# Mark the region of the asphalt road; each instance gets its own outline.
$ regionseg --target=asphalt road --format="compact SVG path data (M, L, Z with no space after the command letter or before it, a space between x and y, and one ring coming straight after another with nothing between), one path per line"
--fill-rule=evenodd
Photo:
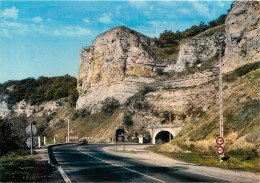
M107 153L103 149L104 147L110 145L102 144L90 144L86 146L78 146L75 144L70 144L51 148L53 152L54 158L54 162L59 168L61 167L67 177L66 181L77 182L223 182L224 180L211 177L203 175L196 174L185 171L182 167L165 167L143 162L130 158L126 158Z

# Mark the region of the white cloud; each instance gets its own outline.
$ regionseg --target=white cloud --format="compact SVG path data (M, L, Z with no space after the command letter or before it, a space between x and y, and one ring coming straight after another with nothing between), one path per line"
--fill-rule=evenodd
M60 30L54 30L53 33L54 35L59 36L68 36L66 37L82 36L91 35L92 33L89 29L78 26L68 26L64 27Z
M48 22L52 22L54 20L50 18L47 19Z
M2 12L2 16L5 18L17 19L18 17L18 15L19 9L17 9L14 7L13 7L9 9L4 9Z
M147 6L147 3L144 1L140 1L130 0L129 2L131 6L132 6L137 9L142 9Z
M21 24L21 23L7 21L5 20L0 23L0 35L2 35L9 38L12 38L13 33L14 34L18 34L22 35L29 30L28 27L28 25Z
M212 14L210 13L210 9L207 7L205 3L204 4L196 1L193 1L191 2L196 11L197 11L200 15L205 16L211 19L212 19Z
M84 18L83 21L88 24L91 22L86 18Z
M40 23L44 20L39 16L35 16L37 17L33 17L32 20L36 23Z
M116 9L116 13L117 15L121 14L121 11L120 11L122 8L122 6L117 6Z
M98 19L98 21L105 24L110 24L114 22L111 20L111 16L113 15L109 14L103 14L103 16Z

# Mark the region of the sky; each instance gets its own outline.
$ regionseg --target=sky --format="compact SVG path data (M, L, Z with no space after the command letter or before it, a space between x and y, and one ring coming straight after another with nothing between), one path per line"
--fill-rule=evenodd
M107 30L121 25L126 26L143 34L150 37L159 37L164 30L181 31L185 30L193 25L199 25L201 21L207 23L217 18L222 14L226 14L228 9L231 7L232 1L172 1L168 0L162 1L120 0L116 1L106 0L90 0L86 1L82 0L74 1L36 1L30 0L26 1L0 0L0 84L9 80L19 80L31 77L47 76L48 77L65 75L67 74L77 77L81 49L86 46L90 46L96 37Z

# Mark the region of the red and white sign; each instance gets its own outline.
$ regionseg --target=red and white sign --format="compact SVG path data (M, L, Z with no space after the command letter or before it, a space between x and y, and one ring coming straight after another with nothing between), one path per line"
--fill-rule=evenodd
M93 137L83 137L83 139L87 139L88 140L93 139Z
M78 139L78 136L69 136L69 139Z
M220 137L219 136L216 140L216 142L219 146L220 145L224 144L224 138Z
M216 150L216 152L218 155L222 155L224 152L224 148L222 146L218 146Z

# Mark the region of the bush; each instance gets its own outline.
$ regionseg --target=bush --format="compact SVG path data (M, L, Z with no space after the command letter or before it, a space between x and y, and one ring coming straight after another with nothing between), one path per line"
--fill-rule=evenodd
M114 113L112 112L120 106L120 104L119 102L116 98L112 97L108 97L103 101L102 102L102 111L106 113L111 113L109 114Z
M12 134L14 133L12 129L11 128L11 124L6 121L7 120L0 119L0 148L1 146L0 152L0 156L2 156L7 153L9 152L18 150L20 147L19 143L20 144L21 143L19 138L17 137L19 136Z
M16 103L24 100L28 101L31 105L40 104L46 101L54 100L65 97L70 97L69 102L71 106L75 106L78 95L76 88L77 84L77 79L68 75L58 77L53 77L49 78L41 76L36 80L33 78L28 78L23 80L17 81L9 81L4 83L0 85L0 95L8 95L7 101L10 108ZM9 90L10 86L13 90Z
M124 125L127 126L133 126L134 123L131 116L129 115L125 115L123 121Z

